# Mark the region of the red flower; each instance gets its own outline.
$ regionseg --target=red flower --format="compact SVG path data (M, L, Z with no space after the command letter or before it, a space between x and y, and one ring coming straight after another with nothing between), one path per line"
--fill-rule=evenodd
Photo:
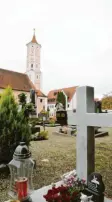
M54 187L52 189L48 190L48 193L47 194L43 196L46 200L46 201L51 202L73 202L76 197L77 199L79 192L80 191L73 191L72 187L73 188L72 186L71 189L68 185L68 187L63 185L59 186L58 188Z
M63 198L63 202L70 202L71 198L69 195L64 195Z
M65 192L68 190L68 187L61 185L62 186L58 187L59 192L62 192L60 193Z

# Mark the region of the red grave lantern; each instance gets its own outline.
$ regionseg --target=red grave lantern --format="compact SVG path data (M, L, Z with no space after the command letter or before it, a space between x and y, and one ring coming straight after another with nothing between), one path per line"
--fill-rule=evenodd
M20 144L15 150L12 161L8 164L10 171L11 176L10 183L9 195L14 199L18 199L22 202L22 201L27 202L31 202L30 194L31 194L33 190L32 177L33 170L34 164L33 160L31 158L31 153L30 153L28 148L24 142L20 142Z

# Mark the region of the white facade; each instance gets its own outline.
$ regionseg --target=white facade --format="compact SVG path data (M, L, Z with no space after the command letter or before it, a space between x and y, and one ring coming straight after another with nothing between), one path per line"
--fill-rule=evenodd
M76 92L70 102L68 102L67 110L71 110L76 109Z
M41 73L42 75L41 71L40 62L40 57L41 45L37 43L35 35L35 32L33 38L31 42L27 44L27 63L26 74L27 74L29 78L35 86L37 90L41 90Z
M56 109L55 104L49 104L47 105L49 109L49 116L51 117L55 117L56 115Z

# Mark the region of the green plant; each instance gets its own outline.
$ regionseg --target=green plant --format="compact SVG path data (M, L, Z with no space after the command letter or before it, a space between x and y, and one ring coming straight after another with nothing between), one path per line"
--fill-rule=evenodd
M48 140L49 136L48 138L48 131L41 131L38 135L38 139Z
M28 118L30 114L34 111L34 105L31 103L26 103L23 107L24 114L26 118Z
M65 110L66 108L66 98L63 92L58 92L56 102L58 103L62 103L64 107Z
M39 119L37 118L29 118L29 122L32 126L33 128L34 126L39 124Z
M49 124L55 124L55 120L54 119L50 119L49 122Z
M26 101L27 97L25 93L22 93L18 95L19 101L19 103L22 107L24 114L25 117L28 118L30 114L34 111L34 107L33 103L27 103Z
M26 103L26 94L24 93L22 93L18 95L19 101L19 102L22 106L23 107Z
M38 127L32 126L31 129L31 133L34 134L38 132L40 132L40 127Z
M21 141L25 141L27 145L29 145L31 133L30 125L29 127L28 121L24 114L24 110L18 111L18 105L15 101L15 100L12 89L9 87L2 92L1 94L0 105L0 162L6 162L6 163L10 161L12 157L14 151L16 147L19 143Z
M43 121L42 117L39 117L39 122L42 122Z

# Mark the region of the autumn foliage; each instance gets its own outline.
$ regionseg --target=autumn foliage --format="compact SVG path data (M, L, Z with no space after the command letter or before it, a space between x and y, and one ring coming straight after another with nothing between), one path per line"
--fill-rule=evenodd
M102 109L104 110L108 109L106 110L112 110L112 96L106 96L108 97L104 97L102 100Z

